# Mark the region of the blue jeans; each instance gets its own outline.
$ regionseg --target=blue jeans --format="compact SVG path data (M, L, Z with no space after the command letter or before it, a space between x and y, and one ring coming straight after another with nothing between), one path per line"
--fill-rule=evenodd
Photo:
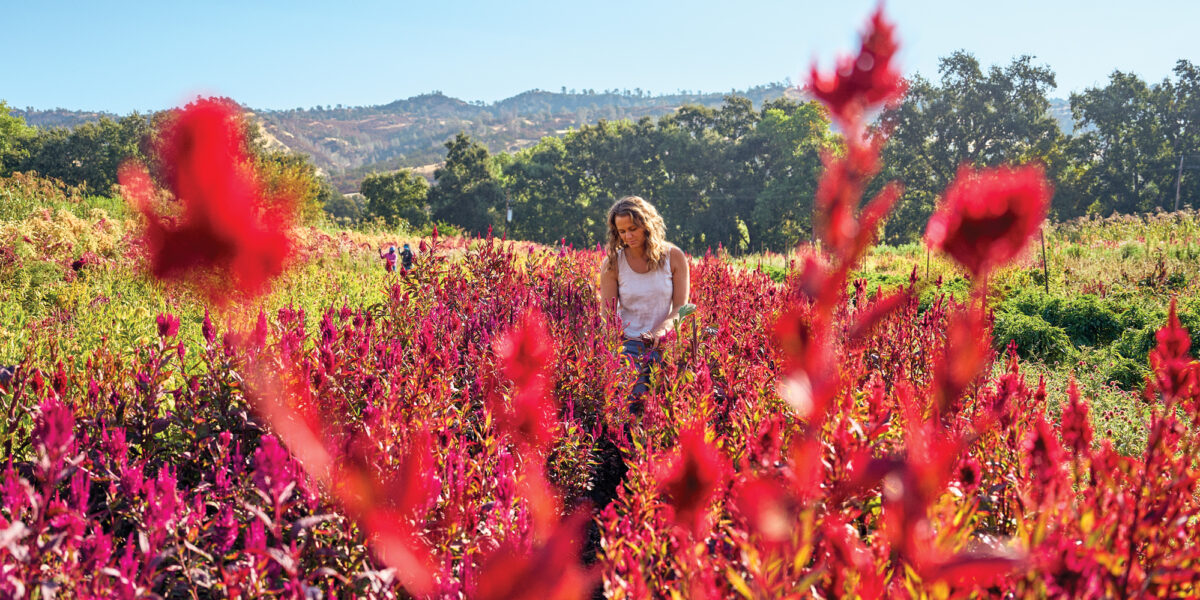
M620 353L629 359L638 370L639 376L632 392L632 398L636 399L650 390L650 371L652 366L662 361L662 355L658 349L648 347L643 341L626 339Z

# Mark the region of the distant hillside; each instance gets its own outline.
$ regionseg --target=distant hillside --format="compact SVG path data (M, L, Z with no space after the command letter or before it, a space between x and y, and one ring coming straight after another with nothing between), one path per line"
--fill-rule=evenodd
M310 156L342 192L356 191L363 177L370 172L434 165L444 159L444 142L461 130L487 145L491 152L512 151L535 144L542 137L562 134L570 128L605 120L637 119L667 115L686 103L714 107L721 106L727 93L685 93L651 96L641 90L559 91L532 90L494 103L468 102L434 92L378 106L358 107L322 107L287 110L251 110L262 126L269 146L279 145ZM69 127L115 115L96 112L57 110L13 110L31 125L43 127ZM783 96L794 88L781 82L732 93L750 98L756 105ZM1050 112L1064 132L1070 133L1073 125L1068 101L1052 98Z
M533 90L494 103L468 102L434 92L378 106L358 107L321 107L278 111L250 109L262 126L269 146L279 145L309 155L343 192L357 191L359 181L371 171L430 165L444 160L444 142L462 130L488 146L491 152L512 151L535 144L541 137L563 134L567 129L606 120L635 119L667 115L686 103L715 107L722 104L726 93L686 93L652 96L640 90L570 91L553 92ZM42 127L71 127L116 114L54 110L13 110L31 125ZM730 93L750 98L756 105L783 96L790 87L781 82Z
M683 104L721 105L726 94L683 94L652 96L643 93L620 91L573 93L532 90L492 104L470 103L435 92L380 106L257 112L266 132L289 148L309 154L321 168L330 173L339 189L352 192L367 172L428 165L444 159L443 142L462 130L488 146L491 152L512 151L535 144L542 137L563 134L567 129L602 120L636 119L670 114ZM774 84L734 93L748 97L757 104L783 96L789 86Z
M120 115L104 112L82 111L74 111L61 108L42 110L28 108L24 110L18 109L11 109L10 113L23 118L27 124L44 128L51 128L62 127L71 128L86 123L98 121L102 118L118 119Z
M1055 119L1060 129L1064 134L1071 135L1074 129L1074 122L1070 107L1070 101L1059 98L1049 98L1050 105L1049 112L1051 117Z

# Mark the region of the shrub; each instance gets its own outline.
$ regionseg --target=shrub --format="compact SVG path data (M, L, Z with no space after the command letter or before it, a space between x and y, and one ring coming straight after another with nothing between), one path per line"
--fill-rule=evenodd
M767 264L763 264L761 267L762 272L768 275L769 278L776 283L784 283L786 280L788 271L786 267Z
M1016 342L1018 355L1027 359L1035 359L1050 364L1065 360L1073 351L1071 341L1063 329L1050 324L1040 317L1015 313L997 313L993 333L993 345L998 350L1002 350L1011 341Z
M1086 294L1064 302L1058 310L1057 320L1045 319L1049 322L1061 327L1076 345L1106 345L1121 335L1122 327L1120 321L1096 296Z
M1109 366L1104 372L1106 381L1116 383L1121 389L1133 391L1143 387L1147 370L1141 365L1145 363L1119 356L1115 356Z
M1165 318L1165 314L1160 311L1157 314L1141 304L1131 304L1118 314L1117 318L1122 331L1132 329L1140 329L1153 324L1161 323Z
M1024 289L1007 298L996 307L998 311L1016 312L1022 314L1032 316L1041 316L1044 308L1049 297L1039 290L1033 289Z
M1145 361L1149 351L1155 345L1155 327L1148 326L1138 329L1126 329L1114 345L1115 349L1122 357L1138 361Z

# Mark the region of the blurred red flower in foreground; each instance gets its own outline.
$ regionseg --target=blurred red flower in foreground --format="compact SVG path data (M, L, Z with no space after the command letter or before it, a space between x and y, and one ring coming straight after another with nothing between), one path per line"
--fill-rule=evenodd
M523 444L541 447L553 440L554 432L551 425L555 417L553 398L550 394L550 370L553 364L554 353L549 330L543 315L538 310L530 310L523 315L515 326L496 341L495 351L504 375L513 381L513 395L508 403L500 395L489 398L498 426Z
M595 574L584 569L579 561L581 532L590 514L585 510L578 510L564 518L546 542L525 552L511 539L482 561L476 598L480 600L564 600L585 598Z
M946 252L977 278L984 276L992 269L1016 257L1023 249L1044 220L1053 190L1041 168L1033 164L1021 167L1002 167L978 170L965 165L947 189L940 207L931 218L926 231L926 241L928 245Z
M659 464L659 488L667 496L666 500L673 511L675 523L698 539L709 525L707 521L708 511L720 488L727 479L730 468L727 459L716 447L705 439L706 431L702 422L680 432L678 441L679 453L673 460Z
M827 76L820 74L814 64L811 70L809 89L815 98L827 106L834 117L844 124L860 124L864 112L872 105L884 104L900 97L904 91L904 83L899 72L893 68L892 61L898 45L894 37L894 25L886 21L880 7L872 16L867 30L862 37L862 46L857 57L844 56L839 59L836 72Z
M247 155L237 107L231 102L215 99L201 99L182 109L165 131L163 142L157 149L158 159L166 168L169 187L176 201L182 204L182 212L176 220L157 213L152 203L156 190L144 165L129 161L119 169L119 179L128 197L147 218L145 241L149 249L152 273L156 278L184 280L194 284L212 301L225 302L233 290L252 296L264 292L270 279L280 274L293 243L289 235L292 199L280 198L270 204L284 210L264 211L263 193Z

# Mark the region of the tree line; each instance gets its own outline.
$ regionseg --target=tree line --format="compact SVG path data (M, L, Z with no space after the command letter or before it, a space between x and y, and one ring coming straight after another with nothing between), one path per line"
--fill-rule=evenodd
M605 211L616 198L626 194L643 195L658 207L668 225L670 239L692 253L720 244L732 251L787 248L812 236L814 194L824 152L836 152L838 135L818 105L785 99L767 101L757 111L748 99L732 96L718 109L689 105L656 120L605 122L583 126L515 153L489 154L484 146L462 133L446 143L447 157L431 185L410 171L371 174L362 182L365 215L422 226L431 221L450 223L468 232L505 231L509 236L537 241L591 244L603 237ZM1055 73L1027 56L984 69L970 53L958 52L940 60L939 79L911 78L905 100L877 117L874 131L887 134L882 173L876 185L895 179L904 183L905 194L881 233L888 243L918 240L941 192L962 165L1041 162L1056 185L1052 211L1055 218L1171 210L1197 204L1200 192L1200 70L1186 59L1176 63L1172 78L1151 84L1130 73L1114 72L1106 85L1070 95L1070 105L1075 127L1071 135L1062 132L1049 112L1049 92L1055 88Z
M306 157L256 147L256 155L306 192L309 211L352 223L377 219L418 229L442 222L468 233L503 232L512 238L589 245L603 238L605 212L615 199L626 194L642 195L657 206L667 222L669 239L693 254L720 244L732 251L783 250L812 236L813 200L824 153L837 151L838 134L819 105L783 98L763 102L758 109L745 97L729 96L718 109L688 104L665 116L587 124L514 153L491 154L483 144L462 132L445 143L446 160L429 181L411 170L370 174L360 183L361 199L335 194ZM1041 162L1056 186L1051 215L1058 218L1167 210L1200 204L1200 71L1188 60L1178 60L1171 77L1151 84L1131 73L1114 72L1106 84L1070 95L1073 133L1063 134L1049 112L1049 94L1055 87L1054 71L1026 56L985 69L970 53L957 52L941 60L937 80L912 77L905 100L875 118L875 131L887 134L882 173L875 183L903 181L905 193L882 231L885 242L902 243L918 239L939 195L962 165ZM99 193L110 193L118 164L127 156L143 156L161 115L106 119L69 130L26 128L0 104L0 173L34 170Z
M30 127L19 117L12 115L7 105L0 100L0 178L16 172L34 173L55 179L86 194L96 196L113 196L117 194L117 171L123 162L132 159L145 163L156 177L161 179L162 165L157 165L152 150L158 143L164 127L175 115L175 111L162 111L150 114L133 113L119 118L101 117L98 121L83 123L73 127ZM257 125L244 117L242 122L246 143L246 152L254 162L268 197L286 196L297 199L298 216L306 222L321 218L323 206L340 197L307 156L285 150L268 148Z

